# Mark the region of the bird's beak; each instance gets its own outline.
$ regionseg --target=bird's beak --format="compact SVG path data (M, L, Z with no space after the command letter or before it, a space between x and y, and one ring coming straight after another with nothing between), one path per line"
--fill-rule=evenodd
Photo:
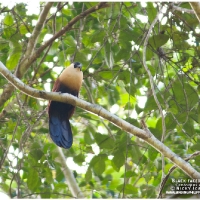
M75 62L74 64L74 68L80 68L81 71L82 65L82 64L78 62Z

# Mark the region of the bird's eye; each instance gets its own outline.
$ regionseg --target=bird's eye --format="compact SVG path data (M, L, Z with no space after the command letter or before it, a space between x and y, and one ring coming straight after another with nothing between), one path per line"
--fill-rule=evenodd
M81 68L82 66L83 65L79 62L75 62L74 64L74 68Z

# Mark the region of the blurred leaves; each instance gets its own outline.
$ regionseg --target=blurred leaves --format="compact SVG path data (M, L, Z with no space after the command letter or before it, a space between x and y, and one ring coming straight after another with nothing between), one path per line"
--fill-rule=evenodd
M27 181L27 185L29 189L33 192L34 192L39 184L39 176L36 170L34 169L32 169L28 174Z
M155 35L149 38L149 44L156 49L162 46L168 41L169 37L168 35L162 34L158 34L160 35Z

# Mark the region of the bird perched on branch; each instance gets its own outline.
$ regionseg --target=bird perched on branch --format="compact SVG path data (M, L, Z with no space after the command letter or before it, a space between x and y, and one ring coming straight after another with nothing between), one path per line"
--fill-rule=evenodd
M71 147L73 142L73 137L70 124L69 119L73 114L75 110L75 106L65 103L54 101L49 101L48 109L49 119L49 129L50 135L55 144L59 146L67 149ZM83 73L81 70L82 64L78 62L74 62L76 63L73 63L63 71L55 82L52 91L55 92L68 93L78 97L79 91L81 87L83 78Z

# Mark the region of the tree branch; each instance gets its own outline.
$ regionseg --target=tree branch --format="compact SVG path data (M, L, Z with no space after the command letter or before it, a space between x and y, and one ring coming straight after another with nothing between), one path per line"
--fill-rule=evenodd
M184 8L177 6L174 5L174 1L173 3L170 3L170 5L172 12L176 11L183 12L191 14L195 14L194 10L192 10Z
M185 161L173 152L156 138L154 136L149 130L147 134L147 132L141 129L134 126L120 118L115 115L111 114L110 112L98 105L89 103L72 95L65 93L48 92L34 89L30 87L25 84L11 73L3 64L4 63L0 62L0 73L18 89L22 92L26 94L35 98L50 100L51 100L68 103L81 108L89 112L91 112L111 122L116 126L129 133L138 137L142 139L147 143L151 145L151 146L159 151L162 155L166 157L172 162L176 165L190 177L195 179L200 179L200 173L195 170L189 163Z
M151 24L149 28L146 36L144 41L143 54L143 65L149 77L150 84L154 99L158 107L160 114L162 118L162 129L163 129L162 133L162 137L161 141L163 142L164 141L164 137L166 130L165 122L164 118L164 114L163 113L162 108L159 101L158 100L157 95L156 97L156 93L155 91L153 78L149 69L146 63L146 51L148 43L148 42L151 32L159 18L158 19L160 12L161 14L162 9L162 7L157 14L155 18Z
M161 197L163 189L170 175L177 167L176 165L175 165L171 167L168 172L164 179L162 180L159 191L157 198L163 198ZM200 151L198 151L194 153L187 158L183 160L188 161L195 157L200 155Z
M84 196L79 187L77 184L76 179L75 179L73 174L71 170L68 167L66 163L66 159L62 150L60 147L57 147L57 149L59 156L57 158L59 162L60 163L61 163L64 175L68 186L74 198L84 198Z
M38 57L44 50L44 49L50 45L58 38L68 31L72 29L73 25L77 23L80 19L84 18L90 14L98 10L110 6L107 3L103 2L102 2L97 5L90 8L81 13L74 18L64 27L59 31L56 33L37 50L29 60L31 63L35 61Z
M189 1L190 5L194 11L197 18L200 23L200 3L198 2L190 2Z
M150 84L154 99L156 103L160 113L162 120L162 133L161 142L164 142L165 135L166 131L165 118L162 109L161 105L157 97L154 85L153 77L146 63L146 51L148 43L150 36L151 33L153 29L159 18L159 14L161 13L162 9L162 7L161 7L152 23L151 24L148 31L144 41L143 54L143 61L142 59L143 65L149 77ZM162 179L164 176L164 170L165 162L164 157L162 154Z
M22 61L20 65L15 73L19 79L20 79L34 61L41 55L42 52L58 38L64 34L68 31L72 29L73 25L79 21L81 19L98 10L109 6L107 3L103 2L102 2L97 5L90 8L81 13L71 20L70 22L47 41L34 52L32 51L35 49L32 49L28 50L30 48L35 47L34 37L36 40L37 38L37 34L39 34L38 30L43 27L41 22L42 18L44 21L44 16L45 15L41 14L42 17L39 18L38 25L34 30L31 37L32 37L31 40L28 45L28 48L26 52L30 52L32 54L25 53L26 56ZM14 87L9 84L7 84L1 96L0 97L0 106L6 102L10 97L14 89ZM49 5L50 6L51 5L47 3L47 5ZM44 13L48 14L45 12L44 12Z
M48 2L50 3L46 3L41 13L37 23L34 29L30 38L25 52L22 56L19 62L15 72L15 75L19 78L23 77L24 74L30 66L31 64L32 63L28 62L30 56L33 52L39 35L43 27L46 20L47 15L50 9L53 4L53 2ZM14 89L14 88L12 85L8 84L6 84L2 94L0 97L0 106L4 104L10 97Z
M53 2L47 2L39 17L38 21L34 29L33 30L31 37L29 39L27 46L26 51L24 55L22 55L23 59L22 60L19 64L15 73L16 76L20 78L24 75L22 74L28 69L26 68L30 66L31 65L27 65L26 62L33 53L36 45L37 43L38 38L45 23L47 15L48 15L50 9L53 4Z

